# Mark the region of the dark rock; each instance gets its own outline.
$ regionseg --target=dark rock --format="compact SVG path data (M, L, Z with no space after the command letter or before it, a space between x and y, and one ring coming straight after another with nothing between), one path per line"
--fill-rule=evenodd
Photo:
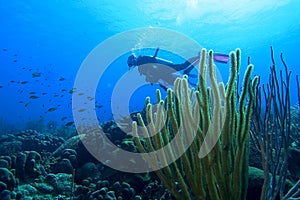
M104 196L105 198L107 191L108 193L108 188L104 187L105 188L102 188L99 190L94 191L90 196L92 198L100 199L104 199Z
M288 168L291 174L293 174L292 175L291 179L292 177L296 182L299 178L300 180L300 150L295 148L291 148L289 151L288 164L289 162Z
M0 156L0 160L3 160L7 161L8 167L5 168L11 169L12 161L10 156Z
M264 171L260 169L253 167L249 167L249 179L248 190L246 199L248 200L260 199L261 191L262 193L262 188L264 181ZM293 185L293 184L290 180L286 180L285 189L284 194L288 192L288 191ZM270 176L272 175L270 174L269 174Z
M73 149L65 149L65 151L64 149L61 157L64 158L69 158L69 156L73 155L77 156L77 154L75 150Z
M0 160L0 167L10 169L10 165L7 160L1 159Z
M40 160L41 162L41 157L39 153L35 151L26 151L18 153L15 165L16 165L16 177L17 177L23 182L30 182L36 178L41 175L46 175L46 173L43 165L41 165Z
M22 180L25 178L25 168L27 156L25 153L21 152L17 155L16 162L16 176Z
M75 155L70 155L68 158L70 161L73 167L76 168L78 167L78 163L77 156Z
M0 195L0 199L3 200L11 200L11 192L9 190L5 190L1 192Z
M86 194L90 191L88 187L84 186L78 186L76 189L75 193L78 194Z
M35 183L31 185L33 186L40 192L44 194L53 194L55 190L54 190L53 186L50 185L46 183Z
M109 187L109 185L110 185L108 180L99 180L96 184L96 188L99 189L103 188L104 187Z
M106 193L106 192L103 194L102 195L100 190L98 190L94 191L91 195L91 198L99 199L103 199L103 195L107 194Z
M253 167L249 167L249 182L247 195L247 199L252 200L256 199L260 199L261 191L263 185L264 179L264 174L263 170Z
M48 174L46 175L44 180L46 184L47 183L51 185L55 188L57 187L57 179L55 175L50 173L51 174Z
M19 191L16 195L16 200L20 200L24 197L23 196Z
M74 169L71 163L68 159L65 158L60 161L55 166L54 172L57 173L62 173L73 174L74 170Z
M60 146L64 141L60 139L56 136L52 134L40 133L34 130L29 129L29 130L22 131L14 135L10 134L4 135L0 135L0 144L1 142L0 151L0 155L5 155L16 154L21 151L36 151L40 153L43 152L52 152Z
M92 182L93 182L99 179L101 174L100 173L97 166L93 163L91 162L87 162L89 163L86 163L77 171L76 176L76 181L78 182L82 182L82 180L89 178L90 178Z
M253 143L254 142L250 142L249 157L249 166L254 167L261 169L262 169L262 163L261 165L262 161L261 154L258 149L257 149Z
M13 191L16 184L16 182L13 174L6 168L0 168L0 181L6 184L8 190Z
M1 181L0 182L0 193L5 190L7 189L7 187L6 183L5 183Z
M17 156L16 155L12 155L10 156L11 160L11 168L15 169L16 168L16 164Z
M170 191L166 189L164 185L160 182L158 180L154 180L148 183L149 184L144 185L144 190L143 188L141 195L142 193L142 199L149 199L150 196L151 198L152 199L159 199L164 200L168 199L169 200L173 200L174 198Z
M82 185L87 186L87 188L90 184L90 180L89 179L85 179L82 181Z
M106 187L104 187L100 189L99 192L101 195L105 196L108 191L108 188Z
M115 197L115 192L113 191L108 191L105 196L105 200L117 200L116 195Z
M142 197L138 195L137 195L132 199L135 200L142 200Z
M31 160L32 160L32 159L36 161L38 164L41 160L41 157L39 153L35 151L29 151L28 154L28 158L26 159Z
M121 189L121 185L119 181L115 182L112 186L112 188L116 191L120 190Z

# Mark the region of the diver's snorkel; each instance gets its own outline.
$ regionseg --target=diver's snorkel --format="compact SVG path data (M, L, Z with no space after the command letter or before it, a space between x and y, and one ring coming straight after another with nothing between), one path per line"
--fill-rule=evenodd
M173 65L173 62L170 61L165 59L159 58L157 56L159 50L159 46L156 50L154 55L153 58L155 58L155 63L168 66Z

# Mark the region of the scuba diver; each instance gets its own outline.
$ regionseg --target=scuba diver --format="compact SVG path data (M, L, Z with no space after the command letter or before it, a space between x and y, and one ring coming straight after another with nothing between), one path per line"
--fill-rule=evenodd
M200 55L193 57L189 59L183 63L179 64L174 64L173 62L157 57L158 52L160 48L157 48L153 56L139 56L137 57L133 54L128 57L127 63L129 67L129 71L132 67L138 66L138 70L141 75L145 75L146 81L152 84L157 83L166 90L165 84L173 85L174 82L179 72L183 70L183 73L192 77L190 73L195 66L199 63L200 59ZM213 57L215 62L224 63L228 63L229 59L228 55L220 53L214 53ZM159 82L161 79L164 83Z

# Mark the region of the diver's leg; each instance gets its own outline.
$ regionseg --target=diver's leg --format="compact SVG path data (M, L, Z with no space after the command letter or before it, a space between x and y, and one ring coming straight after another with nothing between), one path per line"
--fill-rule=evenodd
M200 58L199 54L198 56L193 57L187 60L189 61L186 62L189 62L191 66L192 65L195 65L199 62Z
M189 75L190 77L190 73L191 71L194 67L194 65L191 65L191 66L184 70L184 74ZM191 75L192 78L194 76L192 75Z
M191 67L191 69L187 70L190 72L195 65L198 64L199 61L199 57L197 56L195 57L193 57L188 60L185 62L181 64L171 64L173 65L169 67L171 67L177 71L180 71Z
M197 76L190 74L190 73L197 64L198 66L199 60L199 56L195 56L197 57L190 58L187 62L189 63L189 67L188 65L184 71L184 75L185 74L191 77L197 77Z

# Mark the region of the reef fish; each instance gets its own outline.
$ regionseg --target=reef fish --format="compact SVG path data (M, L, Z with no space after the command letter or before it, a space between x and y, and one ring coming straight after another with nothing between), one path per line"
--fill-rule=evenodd
M48 111L48 112L52 112L56 110L58 108L51 107L53 108L49 108Z
M75 123L72 121L69 122L64 125L67 126L67 127L73 125Z
M33 99L41 98L39 96L33 95L28 98Z
M40 77L41 75L41 73L39 72L35 72L33 73L32 74L32 78Z
M61 120L63 121L68 118L66 117L62 117Z

